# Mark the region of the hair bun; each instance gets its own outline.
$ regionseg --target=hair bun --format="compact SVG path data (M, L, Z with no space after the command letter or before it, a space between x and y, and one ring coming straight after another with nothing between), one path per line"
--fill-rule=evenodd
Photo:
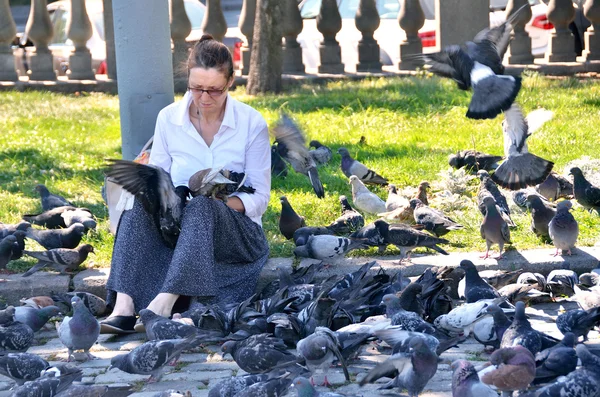
M205 41L214 40L214 37L210 34L203 34L198 43L201 43Z

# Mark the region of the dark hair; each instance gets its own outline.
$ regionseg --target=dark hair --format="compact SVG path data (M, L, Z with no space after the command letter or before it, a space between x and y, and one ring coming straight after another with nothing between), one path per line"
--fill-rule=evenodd
M231 53L226 45L214 39L212 35L208 34L204 34L191 50L187 63L187 71L189 77L189 70L195 67L210 68L215 68L225 75L228 80L233 76L233 62Z

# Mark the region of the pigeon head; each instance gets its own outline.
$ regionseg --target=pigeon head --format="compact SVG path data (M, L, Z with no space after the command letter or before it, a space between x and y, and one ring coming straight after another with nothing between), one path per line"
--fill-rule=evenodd
M459 159L460 153L456 153L458 154L453 154L449 156L448 161L449 165L454 168L461 168L459 167L459 163L460 157Z
M402 308L400 304L400 298L394 294L387 294L383 296L381 304L386 306L389 309L402 309Z
M71 225L71 229L72 228L74 234L77 235L82 236L85 234L85 230L86 230L84 225L78 222Z
M315 140L311 140L309 144L310 147L318 148L323 146L319 141Z
M337 151L337 153L341 155L343 157L350 156L348 150L346 148L342 147L340 147Z
M73 296L71 299L71 304L73 308L73 310L77 310L75 309L84 306L84 304L82 300L79 296Z
M349 178L349 184L355 185L359 184L360 181L358 177L354 175L351 175Z
M430 186L429 182L425 181L422 181L419 185L419 190L426 190L430 188Z
M572 204L571 201L567 200L562 201L558 202L557 207L557 212L563 211L567 212L572 208Z
M525 303L521 301L518 301L515 305L515 320L520 320L518 321L527 320L525 313Z
M294 379L294 380L291 386L296 388L298 397L312 397L317 395L316 391L309 381L309 380L303 377L298 377Z
M111 364L109 368L108 367L109 372L112 368L117 368L122 369L127 367L127 360L128 354L122 354L120 355L114 356L111 360Z
M600 372L600 357L597 356L589 351L587 347L583 344L578 344L575 349L577 355L581 361L582 366L586 369L590 370L597 374Z
M418 199L411 199L409 203L411 208L413 209L413 210L418 208L424 205L422 201Z
M466 272L475 270L476 272L476 268L472 261L468 260L462 260L458 266Z
M395 185L391 184L389 184L387 188L390 193L398 194L397 193L397 189Z
M232 356L233 358L233 355L237 349L237 341L227 341L221 346L221 350L223 357L228 354Z
M477 172L477 176L482 182L485 179L490 177L489 173L485 170L480 170Z
M93 246L89 244L84 244L79 248L80 250L81 251L89 253L95 253Z
M50 194L50 193L46 186L42 184L37 184L34 189L35 189L36 192L43 196L46 196Z
M570 175L577 176L581 176L583 175L582 170L578 167L574 167L570 169L569 174Z
M82 223L88 230L91 229L95 229L97 225L97 222L93 219L89 218L91 219L86 219L82 221Z
M341 206L348 205L349 205L347 198L345 195L340 195L339 198L339 202L343 205Z
M569 332L566 332L563 337L562 342L562 344L566 346L567 347L573 347L575 346L577 342L577 338L576 337L573 333Z
M483 199L483 203L487 209L495 207L496 203L496 202L493 197L489 196L487 196Z
M386 236L389 229L389 224L385 221L383 219L379 219L375 221L374 224L377 229L382 236L385 234Z
M422 352L426 351L429 352L431 351L429 347L428 347L424 338L419 336L415 336L410 339L410 340L408 344L409 348L414 351L418 352Z
M526 199L527 202L530 207L535 207L533 208L539 207L543 204L540 198L537 194L529 194Z
M22 221L20 222L19 222L16 228L17 231L26 231L27 229L31 228L31 223L26 221Z
M59 308L56 306L50 305L52 306L47 306L40 309L40 311L44 316L48 318L48 319L58 315L61 313Z
M463 382L467 379L472 376L477 376L477 372L472 364L466 360L455 360L451 365L451 369L453 372L453 384L458 384Z

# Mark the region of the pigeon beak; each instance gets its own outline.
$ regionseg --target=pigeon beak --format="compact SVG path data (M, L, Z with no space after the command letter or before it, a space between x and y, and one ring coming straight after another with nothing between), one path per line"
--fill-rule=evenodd
M113 370L114 366L112 365L110 365L107 370L108 373L112 368Z

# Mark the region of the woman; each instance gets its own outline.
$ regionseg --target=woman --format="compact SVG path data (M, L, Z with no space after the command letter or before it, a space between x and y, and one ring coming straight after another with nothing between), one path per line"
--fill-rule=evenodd
M202 169L215 168L245 173L247 178L245 184L254 187L255 193L235 193L225 202L202 196L193 197L185 206L178 243L173 250L165 246L152 218L137 200L132 209L124 212L121 218L115 239L110 276L108 282L109 300L114 306L111 316L101 322L101 331L107 333L133 332L134 326L139 331L144 330L141 323L136 324L134 313L145 307L162 316L170 316L178 298L185 297L218 303L242 301L253 293L261 270L268 258L268 245L261 226L261 217L267 208L270 192L270 145L266 122L256 110L230 97L227 92L233 82L233 62L228 48L208 35L204 35L191 51L188 61L188 90L181 101L168 106L160 112L157 119L153 146L149 162L164 169L170 174L175 186L187 185L190 176Z

